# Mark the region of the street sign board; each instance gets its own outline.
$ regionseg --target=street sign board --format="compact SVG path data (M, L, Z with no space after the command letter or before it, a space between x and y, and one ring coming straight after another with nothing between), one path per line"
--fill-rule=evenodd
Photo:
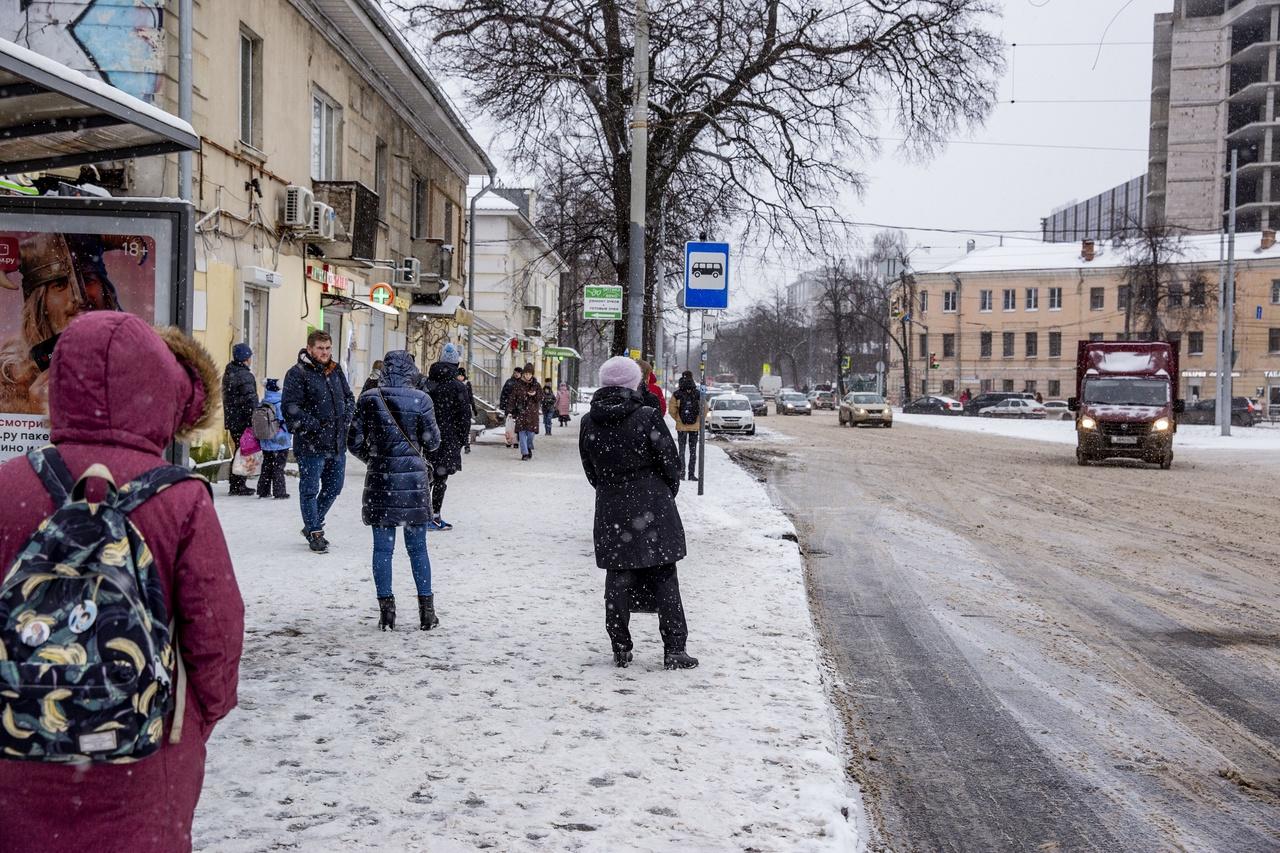
M1256 307L1256 311L1255 320L1262 320L1263 316L1263 309L1261 305L1257 305Z
M685 246L685 276L684 301L687 309L704 310L723 310L728 308L730 274L729 243L689 242Z
M884 360L878 360L875 366L876 371L879 373L884 373L886 366Z
M622 320L623 287L619 285L589 285L584 288L583 315L585 320Z

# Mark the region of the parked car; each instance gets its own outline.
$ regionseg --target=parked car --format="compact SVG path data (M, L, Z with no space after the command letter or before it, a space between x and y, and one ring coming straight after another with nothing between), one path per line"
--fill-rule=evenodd
M979 413L980 417L999 418L1032 419L1044 419L1046 415L1046 407L1033 399L1011 398L984 408Z
M912 414L949 415L959 416L964 414L964 404L954 398L943 396L923 396L909 402L903 406L903 414Z
M735 433L754 435L756 431L751 404L746 396L738 394L721 394L710 401L706 428L713 433Z
M1182 424L1206 424L1211 425L1216 423L1216 399L1202 399L1192 403L1188 403L1183 413L1177 416L1177 423ZM1262 408L1245 397L1232 397L1231 423L1235 426L1251 427L1263 419Z
M880 394L866 392L849 392L842 401L839 408L839 419L840 425L858 426L863 425L882 426L891 429L893 416L892 409Z
M1073 416L1069 409L1067 401L1061 400L1049 400L1044 402L1046 420L1064 420L1071 419Z
M812 409L827 409L834 410L836 407L835 396L831 391L816 390L810 392L807 398L810 403Z
M1034 395L1026 392L984 392L972 398L964 404L964 414L968 416L977 416L983 408L991 407L1008 399L1029 399L1034 400Z
M753 415L758 416L767 416L768 412L767 402L761 391L755 385L740 385L738 393L746 397L750 401Z
M793 391L787 392L779 392L776 405L777 413L783 415L793 414L800 415L812 415L812 408L808 400L800 393Z

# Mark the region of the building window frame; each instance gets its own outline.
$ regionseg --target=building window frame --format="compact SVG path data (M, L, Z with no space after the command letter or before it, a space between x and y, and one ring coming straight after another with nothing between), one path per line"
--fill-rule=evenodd
M1203 308L1206 304L1206 296L1207 288L1205 282L1201 281L1193 281L1190 286L1189 291L1189 305L1194 308Z
M952 289L943 292L943 309L944 313L956 313L958 309L959 294L957 289Z
M1038 353L1039 333L1036 331L1027 331L1025 334L1025 358L1030 359L1038 358Z
M380 222L387 222L389 173L389 151L387 143L381 137L375 137L374 167L374 191L378 196L377 215Z
M1271 282L1271 304L1276 305L1280 305L1280 279L1276 279Z
M338 102L317 86L312 91L311 162L311 176L314 181L332 181L341 179L342 129L342 109Z
M1187 349L1188 355L1202 355L1204 350L1204 336L1202 331L1189 331L1187 334L1188 345Z
M991 358L993 350L993 333L990 331L982 331L980 334L980 358Z
M1047 381L1048 389L1048 394L1050 398L1058 398L1061 394L1061 380L1052 379Z
M1049 290L1049 311L1060 311L1062 308L1062 287L1051 287Z
M1016 337L1016 333L1011 331L1002 332L1002 358L1013 358L1015 355Z
M1062 333L1059 331L1050 331L1048 334L1048 354L1050 358L1061 358L1062 354Z
M993 291L989 289L980 290L980 312L985 313L991 313L993 304Z
M1280 328L1268 328L1268 350L1269 354L1280 354Z
M919 291L918 298L919 310L922 315L928 312L929 295L927 291Z
M239 142L261 152L263 144L262 114L263 104L262 77L263 73L262 60L263 39L241 24L239 31Z
M418 240L427 239L429 235L430 219L429 202L430 196L428 179L412 171L410 178L410 236L412 240Z
M1039 288L1025 288L1025 310L1029 312L1039 311Z
M1003 311L1008 312L1016 311L1017 301L1016 289L1012 288L1007 288L1003 290L1002 301Z
M1101 311L1105 310L1105 287L1090 287L1090 311Z
M956 352L955 333L943 333L943 352L942 354L944 358L955 358Z

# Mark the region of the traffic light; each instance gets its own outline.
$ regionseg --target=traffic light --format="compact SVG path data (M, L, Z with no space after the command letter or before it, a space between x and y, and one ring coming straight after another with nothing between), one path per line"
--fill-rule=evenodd
M929 355L929 369L940 369L940 364L936 353L931 352Z

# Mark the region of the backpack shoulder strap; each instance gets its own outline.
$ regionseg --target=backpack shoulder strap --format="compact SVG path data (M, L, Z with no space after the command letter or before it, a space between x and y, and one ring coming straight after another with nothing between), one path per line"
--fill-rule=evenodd
M74 487L75 481L60 454L52 444L41 448L31 450L27 455L27 459L52 498L56 507L61 507L67 502Z
M201 482L212 496L212 489L207 479L180 466L172 465L164 465L148 471L121 487L116 505L118 510L125 514L132 512L146 501L168 488L186 480L195 480Z

